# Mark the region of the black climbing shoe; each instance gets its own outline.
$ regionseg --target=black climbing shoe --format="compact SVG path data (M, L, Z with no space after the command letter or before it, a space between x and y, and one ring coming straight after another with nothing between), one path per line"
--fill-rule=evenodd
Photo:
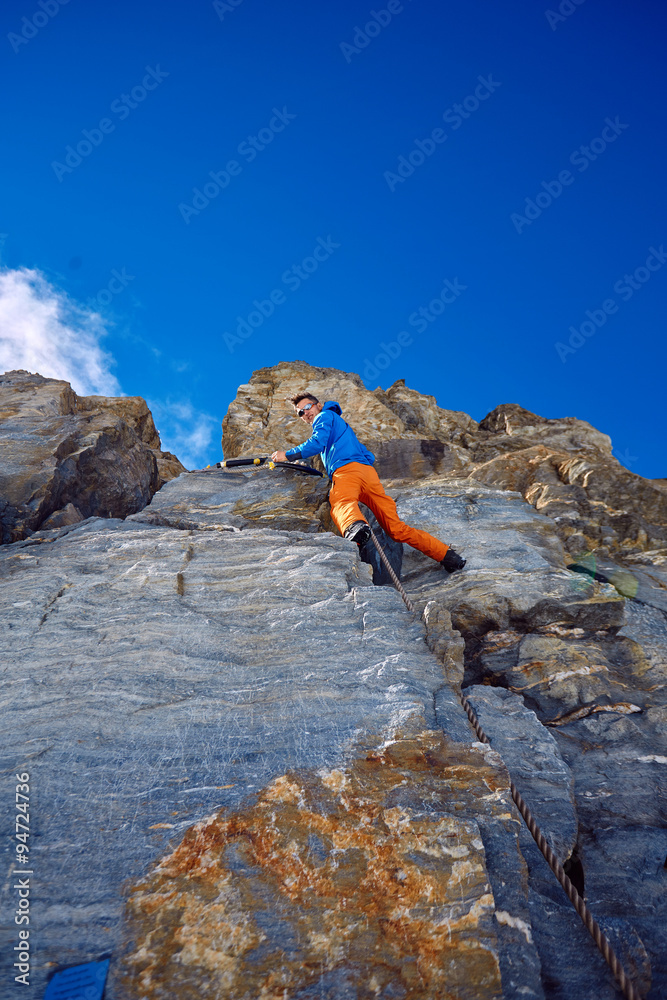
M348 527L343 534L345 538L355 541L360 548L371 538L371 530L366 521L357 521Z
M444 569L450 574L456 571L463 569L466 564L466 560L461 557L458 553L451 548L449 548L441 563Z

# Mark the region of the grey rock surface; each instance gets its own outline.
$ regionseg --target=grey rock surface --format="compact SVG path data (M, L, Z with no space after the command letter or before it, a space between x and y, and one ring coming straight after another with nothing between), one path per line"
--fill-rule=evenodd
M581 574L610 582L621 595L638 603L647 605L667 613L667 559L662 552L637 553L627 558L623 565L597 553L589 553L571 563Z
M305 532L323 531L323 516L329 521L327 500L329 489L329 480L279 468L270 469L265 466L256 468L206 469L172 480L155 495L148 506L132 516L133 521L184 529L219 530L269 527L279 530L297 530ZM320 512L326 504L327 513Z
M663 610L663 563L632 565L637 595L622 602L617 586L564 569L569 561L551 522L515 495L490 490L469 481L431 480L417 486L394 485L400 515L450 543L469 560L464 572L443 579L428 559L406 547L403 568L403 584L427 618L448 613L465 641L463 684L471 684L487 704L514 704L513 692L523 696L531 721L520 724L559 751L554 755L567 765L560 791L564 815L550 820L547 794L537 768L517 771L517 786L526 781L526 797L566 862L572 853L572 878L580 877L587 899L631 975L652 1000L667 993L663 940L667 913L664 890L667 843L664 836L667 799L659 778L667 756L664 697L667 683L667 617ZM617 989L605 974L605 965L530 837L523 833L520 847L530 869L530 910L546 996L562 998L614 997ZM442 688L435 697L440 725L455 738L464 738L455 697ZM498 750L512 774L517 748L509 743L499 715L482 707ZM445 654L448 618L439 644L437 624L429 630L431 647ZM562 962L564 941L574 961ZM629 827L636 841L623 835Z
M398 486L394 488L399 515L406 521L420 526L451 545L467 559L466 569L443 580L442 569L422 554L406 547L403 578L411 593L422 604L437 597L450 611L454 626L470 641L491 631L515 626L526 632L550 622L559 621L590 628L620 626L624 619L624 602L612 585L585 578L566 569L567 558L551 521L538 513L518 495L494 490L471 481L439 478L410 487Z
M602 713L588 716L554 732L560 749L574 776L579 830L577 850L585 878L587 900L603 926L612 925L619 940L620 954L630 971L635 966L651 997L660 997L667 989L667 964L664 938L667 918L667 802L665 793L667 768L667 706L663 702L636 714Z
M650 998L663 996L667 982L663 948L667 908L665 891L667 847L666 827L667 799L662 771L667 764L665 681L667 673L667 634L662 613L649 605L628 600L625 626L619 633L552 626L528 635L514 632L489 632L471 658L467 674L518 692L548 727L573 778L578 832L573 857L576 866L571 874L627 969ZM575 973L561 964L559 942L577 932L572 913L553 890L553 879L536 849L522 840L522 851L530 869L532 921L544 969L551 973L551 990L556 997L588 996L593 992L592 970L599 964L596 955L586 959L589 944L582 942L582 968ZM511 771L509 754L502 754Z
M492 746L502 757L516 786L526 802L530 803L531 812L553 850L563 862L569 860L577 842L577 818L574 799L574 781L570 769L563 760L554 737L539 721L534 713L526 708L521 697L505 689L476 685L463 690ZM521 839L526 845L533 838L524 826Z
M424 626L412 620L395 591L370 586L370 570L359 561L355 545L334 536L258 529L230 530L176 529L135 520L91 519L9 545L0 550L6 742L2 760L4 772L30 771L32 838L30 858L37 890L32 924L37 950L30 996L40 997L48 968L91 959L109 951L120 957L138 943L120 935L126 893L192 826L221 810L228 815L285 775L349 768L358 757L360 741L382 747L402 738L439 747L433 697L444 682L439 663L424 643ZM414 765L406 766L405 790L393 792L386 806L419 819L425 807L455 818L463 856L474 849L480 877L467 906L477 915L462 942L462 969L479 933L485 937L497 970L508 967L507 955L523 942L506 996L541 995L538 960L527 929L516 931L503 907L495 908L482 844L471 846L483 826L494 831L498 857L512 855L513 912L527 913L527 882L517 842L518 826L508 800L506 771L496 754L469 749L454 770L456 780L443 801ZM500 996L485 972L476 983L473 967L465 996ZM107 991L109 1000L130 995L118 965ZM450 755L439 751L431 767L448 769ZM507 881L509 873L493 872L493 882ZM218 484L209 476L212 497ZM490 781L498 790L487 796Z

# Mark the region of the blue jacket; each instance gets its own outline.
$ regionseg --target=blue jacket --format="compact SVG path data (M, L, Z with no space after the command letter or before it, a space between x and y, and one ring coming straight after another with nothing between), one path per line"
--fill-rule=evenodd
M312 435L306 442L285 452L288 459L308 458L320 453L327 473L331 476L335 470L349 463L354 462L367 465L373 465L376 457L360 443L354 432L342 418L340 405L335 400L323 403L323 408L312 423Z

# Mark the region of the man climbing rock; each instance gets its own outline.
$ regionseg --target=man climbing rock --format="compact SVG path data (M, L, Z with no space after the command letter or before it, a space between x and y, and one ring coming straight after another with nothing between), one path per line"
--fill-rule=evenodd
M462 569L467 562L449 546L428 533L403 523L398 516L394 500L387 495L373 466L375 457L358 439L352 429L342 418L340 405L332 400L323 404L310 392L300 392L288 400L294 407L298 416L312 427L312 433L308 440L297 447L284 451L275 451L271 457L273 461L288 461L309 458L319 453L333 484L329 496L332 518L343 536L356 542L360 548L370 539L370 529L358 506L359 500L372 510L385 532L396 541L405 542L439 562L448 573Z

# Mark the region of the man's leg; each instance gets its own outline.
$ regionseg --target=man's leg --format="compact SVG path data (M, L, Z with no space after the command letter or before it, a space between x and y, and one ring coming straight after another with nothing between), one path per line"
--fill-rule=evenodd
M358 474L361 481L361 487L358 498L372 510L384 530L396 541L405 542L439 562L441 562L449 550L449 546L428 533L405 524L398 516L394 500L386 494L375 469L370 466L356 466L363 471Z
M358 504L362 487L362 481L357 470L365 468L358 463L351 463L340 468L333 473L333 484L329 496L332 518L342 536L354 522L365 521Z

